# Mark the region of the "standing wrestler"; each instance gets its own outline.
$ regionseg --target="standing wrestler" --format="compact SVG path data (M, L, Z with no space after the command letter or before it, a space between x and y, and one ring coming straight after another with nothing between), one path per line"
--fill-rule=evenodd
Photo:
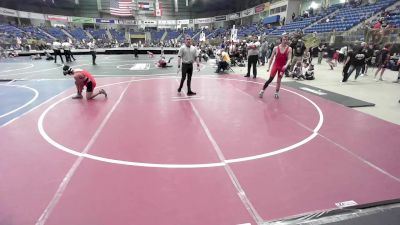
M270 77L269 78L265 83L262 89L259 93L260 98L262 98L265 90L268 86L273 80L276 74L278 74L276 89L275 95L274 96L275 98L279 98L279 92L281 81L281 80L286 69L289 65L291 61L292 51L291 47L288 46L288 41L289 37L287 33L283 33L282 36L281 40L281 44L275 47L274 48L271 56L271 60L269 62L268 72L269 72L271 67L271 63L274 61L272 69L270 73Z

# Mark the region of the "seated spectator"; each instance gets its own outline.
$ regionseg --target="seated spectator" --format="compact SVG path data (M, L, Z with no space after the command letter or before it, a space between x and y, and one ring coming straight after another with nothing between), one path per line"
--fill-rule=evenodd
M229 66L231 62L229 55L223 50L222 51L220 54L220 60L218 62L218 67L216 71L216 73L218 73L222 70L223 71L227 69L228 69Z
M303 72L302 63L299 59L299 61L297 61L292 70L290 73L290 76L293 78L301 79Z
M7 56L11 58L19 56L18 55L18 54L15 49L11 48L7 51Z
M39 54L31 55L31 60L41 60L42 58L40 54L38 53Z
M47 51L43 52L45 53L46 59L47 60L54 60L54 57Z
M313 80L315 79L314 74L314 66L311 64L306 64L305 67L304 72L305 70L304 75L305 79L308 80Z

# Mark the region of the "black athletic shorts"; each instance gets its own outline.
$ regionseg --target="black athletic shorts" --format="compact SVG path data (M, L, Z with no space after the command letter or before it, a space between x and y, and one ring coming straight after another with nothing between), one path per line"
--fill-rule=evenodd
M90 81L86 83L86 92L93 92L93 85L91 81Z

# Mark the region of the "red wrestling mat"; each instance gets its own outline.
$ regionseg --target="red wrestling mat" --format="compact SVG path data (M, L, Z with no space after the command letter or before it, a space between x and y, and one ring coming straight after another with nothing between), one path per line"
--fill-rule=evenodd
M98 86L104 85L110 97L106 100L101 96L90 102L83 100L72 100L69 95L74 94L74 90L43 105L28 114L0 129L0 147L2 155L0 159L0 224L138 224L145 225L164 224L253 224L298 214L334 208L336 203L351 200L359 204L397 198L400 196L400 169L398 165L400 158L398 135L400 127L309 94L281 89L280 100L273 99L274 87L268 87L263 99L257 97L263 81L230 76L226 77L201 77L192 79L192 88L199 93L191 98L176 93L179 79L172 77L160 77L128 79L98 79Z

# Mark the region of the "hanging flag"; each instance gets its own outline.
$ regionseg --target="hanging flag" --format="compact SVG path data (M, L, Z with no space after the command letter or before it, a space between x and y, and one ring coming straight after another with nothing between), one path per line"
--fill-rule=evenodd
M204 32L202 31L199 38L199 41L205 42L206 41L206 37Z
M237 42L237 34L238 30L234 27L236 26L234 24L233 27L231 30L231 41L236 42Z
M160 17L162 16L161 2L158 0L156 0L155 3L155 16Z
M153 3L147 2L137 2L137 6L138 10L153 11L154 9Z
M110 13L111 15L122 16L132 16L132 0L110 0Z

